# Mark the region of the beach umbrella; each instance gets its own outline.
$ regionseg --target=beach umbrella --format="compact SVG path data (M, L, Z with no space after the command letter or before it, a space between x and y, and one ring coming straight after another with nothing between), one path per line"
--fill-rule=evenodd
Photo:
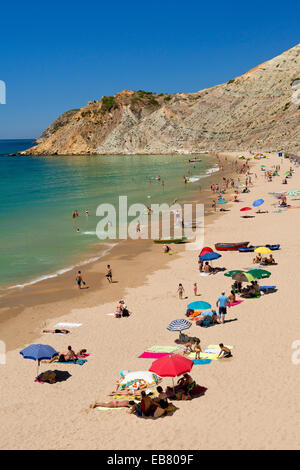
M171 355L165 356L155 360L151 365L149 371L154 373L161 377L176 377L188 372L190 372L194 364L193 361L178 354L173 354Z
M255 207L257 207L263 204L264 202L264 200L262 199L258 199L254 201L252 205Z
M192 324L192 323L185 319L179 319L171 322L167 328L167 330L172 331L177 331L181 332L182 331L190 328Z
M248 270L248 274L249 273L256 279L263 279L268 278L271 276L271 272L269 272L269 271L257 268L253 268L255 269Z
M265 254L272 253L272 249L271 251L268 247L259 247L255 249L254 252L257 253Z
M245 271L242 270L232 270L230 271L226 272L228 273L224 273L224 276L231 277L235 274L240 273Z
M162 379L155 374L149 371L135 371L133 372L128 372L119 382L121 390L128 389L133 390L137 390L144 387L145 385L148 387L152 387L158 384Z
M250 207L243 207L245 208L241 208L240 211L248 211L253 209Z
M200 260L203 261L211 261L219 258L223 255L218 254L220 253L213 252L209 252L205 254L201 256L200 255Z
M255 280L254 276L249 273L245 272L241 272L243 273L238 273L232 276L232 280L233 279L239 282L250 282Z
M37 369L37 373L40 363L41 360L49 360L58 355L58 352L53 348L51 346L39 344L33 344L23 349L20 353L25 359L30 359L38 362Z
M243 184L240 184L236 185L236 188L245 187L245 185Z
M222 199L221 199L215 204L225 204L228 202L226 201Z
M211 304L207 303L209 302L201 301L196 301L189 303L187 307L188 309L197 310L204 310L209 309L211 308Z
M287 192L287 195L290 196L299 196L300 194L300 190L291 190Z
M203 256L204 254L213 252L213 249L209 247L204 247L201 251L199 256Z

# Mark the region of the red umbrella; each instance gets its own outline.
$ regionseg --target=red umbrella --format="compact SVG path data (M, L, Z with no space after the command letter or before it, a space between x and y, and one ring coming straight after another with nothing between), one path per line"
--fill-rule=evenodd
M210 252L214 252L212 251L214 250L209 247L204 247L201 251L199 256L203 256L205 254Z
M253 209L250 207L243 207L245 208L241 208L240 211L248 211Z
M191 371L194 364L193 361L182 356L177 354L173 354L168 356L162 357L154 361L149 369L149 371L153 372L162 377L175 377Z

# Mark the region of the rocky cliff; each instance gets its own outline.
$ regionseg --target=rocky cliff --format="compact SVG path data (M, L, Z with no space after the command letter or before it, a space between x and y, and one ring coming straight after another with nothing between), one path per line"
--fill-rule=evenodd
M200 91L196 93L158 94L142 91L123 91L112 97L104 97L100 100L91 102L81 109L68 111L58 118L42 135L37 141L38 146L21 153L26 155L115 154L152 154L197 153L204 151L237 150L242 149L300 152L300 44L275 58L224 84Z

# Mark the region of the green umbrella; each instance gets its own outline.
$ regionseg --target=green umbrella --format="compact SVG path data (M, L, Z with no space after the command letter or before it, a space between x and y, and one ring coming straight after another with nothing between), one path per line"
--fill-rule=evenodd
M254 278L259 279L269 278L271 276L271 272L269 272L269 271L257 268L255 268L248 271Z
M240 272L242 273L237 273L231 277L233 278L233 279L239 282L250 282L255 280L254 276L251 274L247 272Z
M224 274L224 276L231 277L234 275L238 273L245 272L242 270L231 270Z

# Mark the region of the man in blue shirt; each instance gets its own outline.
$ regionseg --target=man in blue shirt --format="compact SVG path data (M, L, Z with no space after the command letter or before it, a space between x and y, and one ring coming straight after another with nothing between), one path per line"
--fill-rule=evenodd
M217 307L219 307L219 314L221 322L224 323L225 321L225 316L227 313L227 304L230 308L230 302L228 298L225 294L225 292L222 292L221 296L218 299L216 303Z

